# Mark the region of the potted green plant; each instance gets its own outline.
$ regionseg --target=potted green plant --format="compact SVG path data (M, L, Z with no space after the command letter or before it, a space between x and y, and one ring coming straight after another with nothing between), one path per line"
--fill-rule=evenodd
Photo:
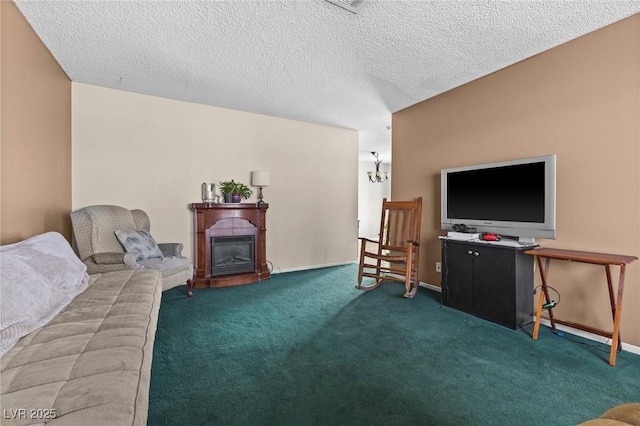
M224 197L224 201L228 203L239 203L243 199L248 199L252 194L252 190L246 185L242 183L236 182L233 179L229 181L223 181L219 182L220 186L220 190Z
M231 181L220 181L219 184L220 190L222 194L224 201L225 202L230 203L231 201L231 195L235 187L235 183L232 179Z

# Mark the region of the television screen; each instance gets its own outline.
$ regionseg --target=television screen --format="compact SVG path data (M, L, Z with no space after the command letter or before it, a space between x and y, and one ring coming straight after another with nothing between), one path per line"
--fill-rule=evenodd
M450 216L459 219L478 219L525 222L543 223L545 218L545 168L544 161L526 164L455 172L449 174L447 181L448 202L448 212Z

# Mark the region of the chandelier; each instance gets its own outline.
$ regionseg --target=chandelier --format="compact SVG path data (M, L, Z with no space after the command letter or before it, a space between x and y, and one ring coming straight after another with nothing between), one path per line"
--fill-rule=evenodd
M370 182L375 183L382 183L388 180L389 172L380 172L380 166L381 162L378 158L378 152L370 152L375 158L375 171L369 171L367 172Z

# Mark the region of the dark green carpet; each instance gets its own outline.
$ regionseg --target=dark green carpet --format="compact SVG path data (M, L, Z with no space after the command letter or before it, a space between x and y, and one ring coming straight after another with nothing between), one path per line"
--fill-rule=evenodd
M624 402L640 401L640 356L625 352L618 355L616 368L608 366L608 346L571 336L559 337L543 326L538 341L531 340L531 326L519 331L507 329L440 305L440 293L421 288L412 300L403 299L403 285L390 282L367 294L355 289L357 266L345 266L275 275L264 283L220 289L196 289L194 298L184 298L184 287L164 292L155 344L150 394L149 425L522 425L574 425L597 416L611 407Z

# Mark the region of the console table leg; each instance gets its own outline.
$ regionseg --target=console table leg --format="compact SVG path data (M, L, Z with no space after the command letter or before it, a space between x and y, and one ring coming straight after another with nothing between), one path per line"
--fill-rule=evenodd
M545 258L544 273L542 277L543 287L542 286L544 293L546 302L549 303L552 301L549 295L548 288L547 278L551 259L549 258ZM551 327L554 332L557 332L556 327L555 320L552 306L548 310Z
M536 255L536 259L540 273L542 285L541 286L542 290L538 299L534 329L532 339L537 340L543 306L543 301L550 302L550 299L547 286L547 279L550 261L550 258L545 258L545 264L543 265L540 257ZM552 331L556 331L555 321L553 315L552 308L548 308Z
M625 264L620 264L620 271L618 287L617 300L614 308L612 304L612 308L614 311L614 325L612 335L612 340L609 363L611 366L615 366L617 352L621 351L620 326L621 315L623 294L625 273ZM610 273L606 276L610 279ZM611 285L611 280L608 284Z
M535 322L532 336L533 340L537 340L540 326L540 324L542 309L544 296L544 292L540 291L535 317Z
M615 322L616 304L616 300L614 296L613 284L611 275L610 266L608 265L604 265L605 267L609 295L611 308L612 316L613 321ZM618 352L622 351L621 350L621 346L617 348ZM619 341L621 341L620 334L618 337Z

